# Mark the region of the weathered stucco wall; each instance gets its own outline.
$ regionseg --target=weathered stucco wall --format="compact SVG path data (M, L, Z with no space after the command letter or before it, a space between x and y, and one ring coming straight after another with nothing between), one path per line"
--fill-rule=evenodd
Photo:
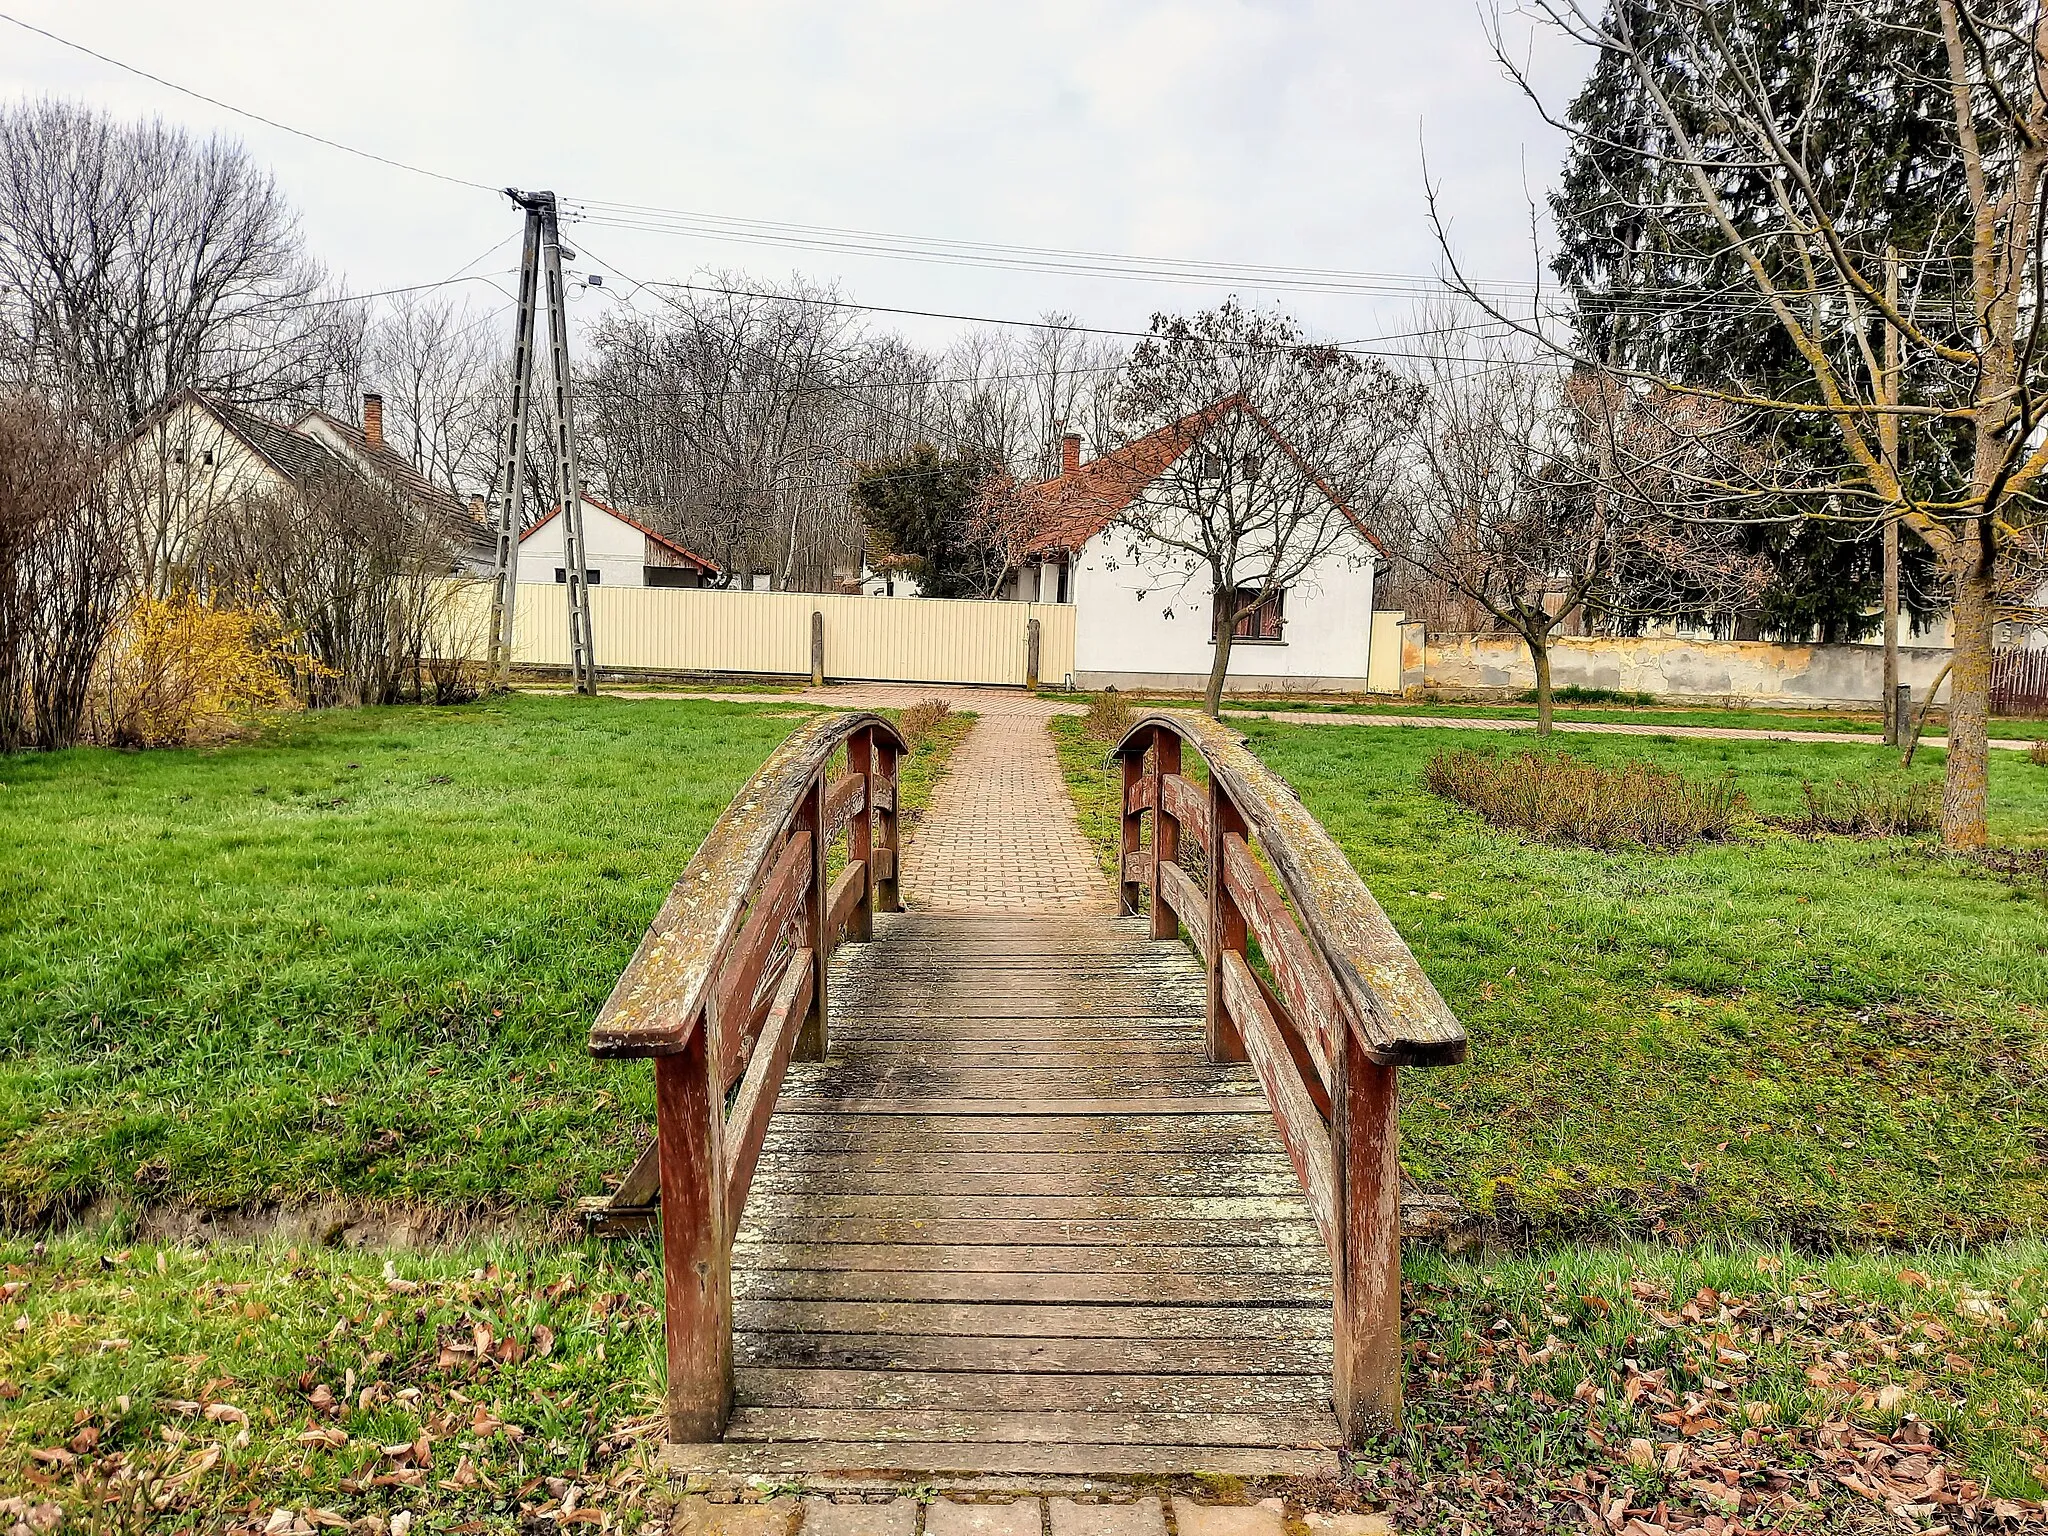
M1551 650L1553 685L1640 692L1679 702L1753 701L1800 706L1878 706L1882 693L1882 647L1874 644L1809 645L1763 642L1590 637L1556 639ZM1518 693L1534 687L1534 671L1524 643L1513 634L1430 635L1426 645L1425 685L1432 690L1477 695ZM1912 686L1917 701L1950 658L1947 648L1909 646L1900 648L1900 680Z

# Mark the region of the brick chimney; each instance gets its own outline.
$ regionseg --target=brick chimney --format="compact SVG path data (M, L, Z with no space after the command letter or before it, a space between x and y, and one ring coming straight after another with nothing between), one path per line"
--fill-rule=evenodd
M1062 435L1062 475L1070 475L1076 473L1081 466L1081 455L1082 435L1076 432L1067 432Z
M380 393L367 392L363 395L362 408L363 433L368 446L373 450L380 450L385 446L382 422L382 398Z

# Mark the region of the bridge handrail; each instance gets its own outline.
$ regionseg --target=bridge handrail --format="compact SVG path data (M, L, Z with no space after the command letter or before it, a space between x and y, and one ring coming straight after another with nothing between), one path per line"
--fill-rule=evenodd
M824 715L794 730L734 798L679 879L591 1028L590 1048L597 1057L654 1059L657 1138L610 1196L584 1204L585 1220L598 1229L645 1224L658 1194L662 1227L669 1438L705 1442L721 1436L732 1404L732 1246L789 1061L824 1059L828 1046L827 962L840 941L870 941L874 911L898 911L898 760L909 748L894 725L874 713ZM843 832L848 846L844 869L827 885L829 849ZM846 772L828 780L833 759L845 747Z
M894 726L881 716L861 711L822 715L798 728L774 751L729 804L672 889L590 1028L589 1049L600 1058L658 1057L683 1051L704 1015L718 967L738 933L748 904L768 877L805 799L836 752L859 732L877 733L898 755L909 750ZM893 843L880 878L893 907Z
M1200 752L1211 774L1222 781L1235 808L1248 823L1317 952L1347 1004L1350 1020L1372 1058L1390 1065L1441 1065L1462 1062L1468 1049L1467 1034L1340 848L1285 782L1245 747L1243 737L1204 714L1158 711L1139 717L1116 750L1127 758L1135 743L1148 744L1159 729L1171 731Z
M1139 717L1115 749L1123 767L1120 908L1135 915L1148 889L1151 938L1178 941L1183 928L1207 967L1205 1042L1210 1061L1251 1063L1330 1255L1333 1279L1333 1400L1347 1444L1401 1420L1399 1067L1456 1063L1466 1055L1466 1034L1342 852L1286 784L1251 753L1238 735L1203 715L1156 711ZM1183 744L1196 749L1208 769L1206 794L1181 774ZM1181 863L1183 837L1201 847L1204 878L1200 885ZM1255 939L1265 965L1255 971L1249 947Z

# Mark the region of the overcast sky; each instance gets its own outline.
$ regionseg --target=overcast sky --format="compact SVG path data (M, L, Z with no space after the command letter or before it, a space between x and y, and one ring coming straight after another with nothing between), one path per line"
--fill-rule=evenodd
M1464 0L1217 0L991 3L584 0L575 6L518 0L211 1L201 9L141 0L0 0L0 10L252 112L457 178L700 213L975 241L1427 277L1441 266L1422 200L1424 147L1468 269L1496 279L1529 276L1528 197L1551 184L1562 146L1493 63L1478 8ZM22 31L0 24L0 87L11 95L47 93L242 136L303 211L310 245L359 292L441 279L461 268L504 275L516 261L516 216L502 197L389 169L247 121ZM827 279L866 303L1022 318L1059 308L1097 325L1141 328L1150 312L1214 303L1221 288L893 260L842 251L790 249L579 223L566 238L635 279L682 279L714 267ZM1319 333L1348 339L1403 329L1411 299L1351 293L1284 295L1286 306ZM1534 68L1556 100L1568 97L1588 60L1538 40ZM930 343L956 327L936 322L884 321Z

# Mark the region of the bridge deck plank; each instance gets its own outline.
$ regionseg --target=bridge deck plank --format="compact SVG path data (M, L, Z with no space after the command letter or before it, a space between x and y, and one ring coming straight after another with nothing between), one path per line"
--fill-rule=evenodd
M673 1465L738 1472L839 1468L1080 1472L1179 1465L1245 1473L1327 1470L1338 1430L1328 1404L1331 1284L1328 1261L1251 1069L1202 1060L1202 973L1182 946L1150 942L1141 923L1090 914L969 917L911 914L878 920L875 944L846 949L832 975L832 1059L790 1068L734 1251L736 1406L724 1445L677 1448Z

